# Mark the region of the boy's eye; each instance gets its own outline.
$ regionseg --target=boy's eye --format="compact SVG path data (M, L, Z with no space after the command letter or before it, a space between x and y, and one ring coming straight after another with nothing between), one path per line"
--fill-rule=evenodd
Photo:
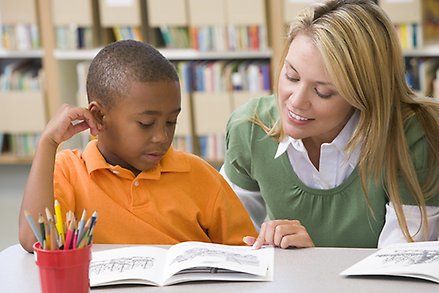
M167 121L167 124L172 125L176 125L177 123L177 121Z
M138 123L141 127L145 128L149 127L153 125L153 123L146 123L138 121Z

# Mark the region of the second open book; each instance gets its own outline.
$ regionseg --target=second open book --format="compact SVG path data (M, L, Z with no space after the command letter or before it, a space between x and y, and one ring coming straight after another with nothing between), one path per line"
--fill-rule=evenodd
M388 275L393 276L417 278L439 283L439 241L424 241L426 242L403 243L393 244L381 249L342 272L340 274L344 276Z
M168 249L154 246L131 246L102 251L94 252L90 266L90 287L120 284L141 284L159 286L163 286L192 281L214 280L229 281L273 281L274 250L271 246L257 250L244 246L232 246L198 242L184 242L172 246Z

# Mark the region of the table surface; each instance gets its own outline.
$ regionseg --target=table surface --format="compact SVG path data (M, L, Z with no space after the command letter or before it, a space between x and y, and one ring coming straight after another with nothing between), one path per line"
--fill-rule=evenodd
M376 251L375 249L325 248L309 248L305 249L275 249L274 281L270 282L197 282L185 283L164 287L159 287L135 285L127 285L93 288L90 292L141 292L146 289L161 292L196 293L235 292L239 290L240 293L253 292L298 292L302 293L315 292L351 292L360 293L364 292L407 293L439 292L439 285L431 282L409 278L385 277L343 277L338 274L355 263ZM27 252L18 244L9 247L0 252L0 292L28 293L40 292L40 285L38 269L34 261L34 255ZM122 247L122 245L93 244L93 251Z

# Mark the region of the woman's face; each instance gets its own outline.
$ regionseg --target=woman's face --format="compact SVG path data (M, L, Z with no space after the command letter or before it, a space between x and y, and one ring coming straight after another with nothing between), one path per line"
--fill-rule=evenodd
M285 134L294 138L320 145L323 143L330 143L341 131L349 119L353 112L353 108L338 92L328 75L321 55L309 37L303 34L299 34L294 39L290 45L279 79L278 90L281 120Z

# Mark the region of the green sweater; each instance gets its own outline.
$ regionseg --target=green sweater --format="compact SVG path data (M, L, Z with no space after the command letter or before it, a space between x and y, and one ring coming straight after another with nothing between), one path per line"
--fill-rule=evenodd
M294 172L286 152L275 160L274 157L278 147L278 143L275 139L268 137L260 127L250 122L249 118L256 113L259 118L267 125L271 126L278 119L278 111L276 107L276 99L271 96L254 99L234 112L231 117L227 126L226 141L226 156L224 166L228 178L235 184L247 190L260 192L266 204L269 219L298 219L305 226L316 246L351 247L377 247L378 239L384 224L386 210L385 205L388 199L381 184L377 184L371 179L367 180L368 200L364 195L359 174L357 169L338 186L332 189L322 190L310 188L304 185ZM417 123L407 123L406 128L408 142L414 158L415 167L420 177L425 171L427 143ZM407 204L414 204L407 191L401 186L403 202ZM435 196L433 205L437 205L439 196Z

